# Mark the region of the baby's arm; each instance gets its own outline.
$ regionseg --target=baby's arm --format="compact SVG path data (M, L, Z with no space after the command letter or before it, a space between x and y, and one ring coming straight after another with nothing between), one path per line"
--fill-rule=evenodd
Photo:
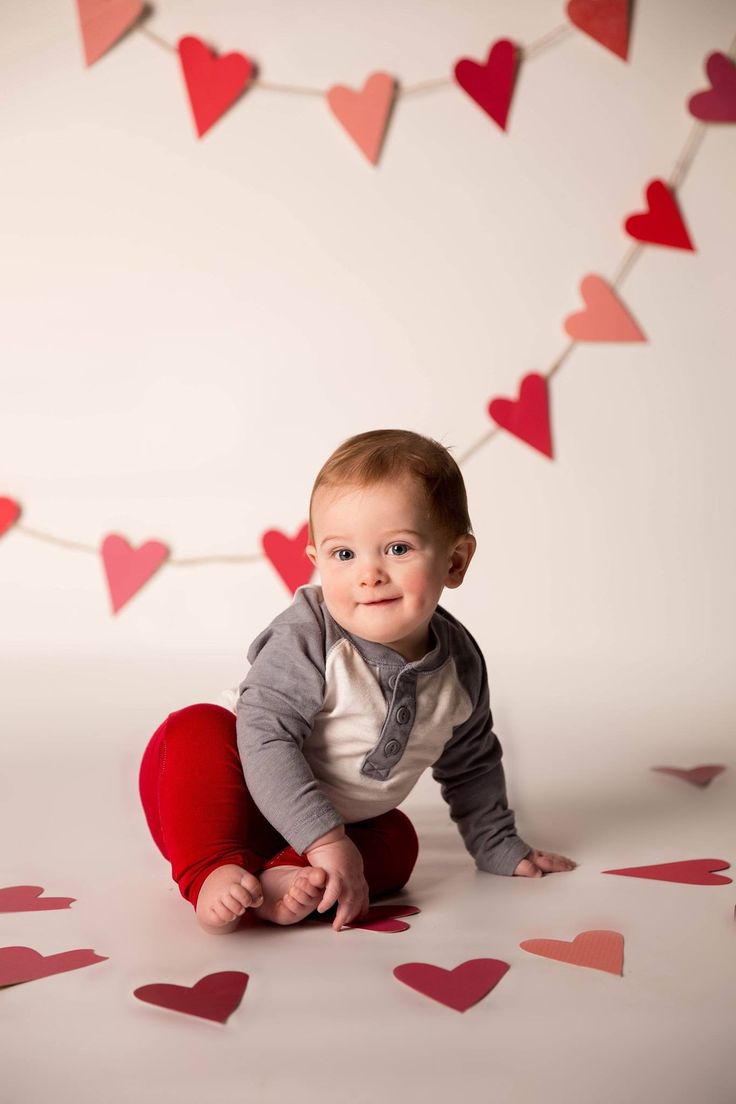
M328 876L322 900L316 911L325 912L339 900L339 904L333 924L333 930L338 931L345 925L367 913L369 905L369 888L364 876L362 855L350 838L345 833L344 826L340 826L319 838L307 848L306 853L311 865L323 869Z

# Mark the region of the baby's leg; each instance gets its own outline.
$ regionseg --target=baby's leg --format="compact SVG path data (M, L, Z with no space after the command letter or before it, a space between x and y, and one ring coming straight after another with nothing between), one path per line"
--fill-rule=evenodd
M395 809L377 817L346 825L346 833L361 852L364 864L364 875L368 884L371 898L396 892L402 888L408 880L417 861L419 845L415 829L407 816L401 810Z

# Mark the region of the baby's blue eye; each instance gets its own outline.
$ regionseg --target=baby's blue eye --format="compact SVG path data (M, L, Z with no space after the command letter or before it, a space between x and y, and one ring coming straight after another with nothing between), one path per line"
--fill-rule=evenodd
M348 562L340 557L340 553L345 552L352 554L349 549L337 549L331 554L337 557L340 562Z
M408 546L409 547L406 543L402 542L396 542L389 547L394 548L403 548L408 550Z

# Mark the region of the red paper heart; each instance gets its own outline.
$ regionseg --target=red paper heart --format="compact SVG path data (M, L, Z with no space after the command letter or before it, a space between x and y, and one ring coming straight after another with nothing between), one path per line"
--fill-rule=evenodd
M726 769L724 765L702 765L697 767L689 769L683 769L663 766L653 767L652 769L659 772L670 774L699 786L703 787L709 784L711 780Z
M178 42L178 51L197 132L200 138L215 123L243 92L253 75L254 66L249 58L235 51L219 57L195 36L185 36Z
M159 983L145 985L134 990L134 996L145 1002L179 1012L223 1023L238 1007L245 992L249 978L249 974L239 971L224 971L205 976L190 987Z
M509 969L508 963L492 958L480 958L467 961L450 970L426 963L412 962L395 967L393 973L396 978L417 991L455 1010L463 1012L483 998L494 988Z
M409 930L410 926L397 919L398 917L415 915L420 912L419 908L413 906L387 905L370 906L367 915L363 920L350 923L347 927L356 928L387 933L396 933Z
M705 122L736 122L736 66L731 58L724 53L716 51L708 55L705 65L707 75L712 87L691 96L688 102L688 109L693 116Z
M489 403L488 412L497 424L547 456L552 458L552 448L546 378L537 374L529 374L521 381L519 399L515 400L496 398Z
M139 0L77 0L78 13L85 55L86 65L90 66L129 30L144 12L144 4Z
M711 873L715 870L728 868L730 864L724 860L713 858L706 858L630 868L622 868L603 871L605 873L687 884L704 885L715 885L730 884L733 879Z
M648 208L647 212L630 215L625 222L625 229L630 236L639 241L695 251L674 197L666 183L661 180L653 180L647 185L646 194Z
M582 297L586 305L585 311L572 314L565 319L564 324L565 331L576 341L614 341L618 342L645 341L645 336L614 291L600 276L589 274L583 278L580 288Z
M521 942L519 946L528 952L570 964L597 969L619 975L623 974L623 955L624 943L623 936L619 932L604 930L592 930L578 934L572 942L549 939L532 939Z
M90 949L77 949L49 956L43 956L31 948L20 946L0 947L0 986L7 986L41 978L87 966L107 960L107 956L98 956Z
M271 529L264 533L262 539L262 549L292 594L301 586L309 582L315 568L304 552L308 541L308 525L306 521L295 537L291 539L279 530Z
M137 549L133 549L124 537L113 533L104 539L100 547L114 613L118 612L155 572L168 557L169 551L165 544L155 540L148 541Z
M518 67L518 50L514 43L507 39L500 39L490 46L486 63L479 63L469 58L463 58L457 61L454 68L454 77L462 89L505 131L506 125Z
M21 508L19 503L12 499L7 497L0 497L0 536L12 527L18 519L21 513Z
M377 163L394 100L397 82L389 74L378 72L369 76L360 90L356 91L346 86L338 85L331 87L326 94L327 103L333 113L367 158L373 164Z
M623 59L627 61L628 51L630 12L630 0L570 0L567 6L567 16L575 26Z
M39 896L45 892L43 888L38 886L20 885L0 888L0 913L28 911L41 911L68 908L77 899L71 898L52 897L44 898Z

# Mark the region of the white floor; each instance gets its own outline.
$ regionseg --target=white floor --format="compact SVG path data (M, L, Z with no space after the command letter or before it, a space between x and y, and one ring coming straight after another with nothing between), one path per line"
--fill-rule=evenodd
M406 933L333 932L326 925L306 924L210 937L200 931L149 837L136 796L137 764L148 733L163 716L140 704L133 678L98 663L94 679L55 663L15 670L4 691L0 818L3 844L0 885L37 884L51 895L76 897L71 910L0 915L0 946L26 945L46 955L85 946L108 958L97 965L0 990L0 1101L4 1104L256 1102L434 1102L454 1100L558 1104L693 1104L732 1104L736 1097L733 1056L736 931L734 886L700 887L604 875L607 868L703 857L734 861L734 765L704 790L611 757L553 772L525 770L514 782L519 830L532 845L569 854L581 864L576 871L532 881L476 873L430 779L422 782L404 806L421 834L420 860L403 898L421 909ZM477 956L504 959L511 968L493 992L463 1015L421 996L392 978L394 965L421 960L449 968ZM206 973L241 969L251 976L244 1000L225 1026L142 1004L131 995L136 987L156 981L191 985ZM520 941L537 937L572 940L578 932L600 928L621 931L625 940L624 977L543 959L520 950ZM679 765L728 761L729 747L708 744L706 756ZM186 692L162 713L188 703Z

